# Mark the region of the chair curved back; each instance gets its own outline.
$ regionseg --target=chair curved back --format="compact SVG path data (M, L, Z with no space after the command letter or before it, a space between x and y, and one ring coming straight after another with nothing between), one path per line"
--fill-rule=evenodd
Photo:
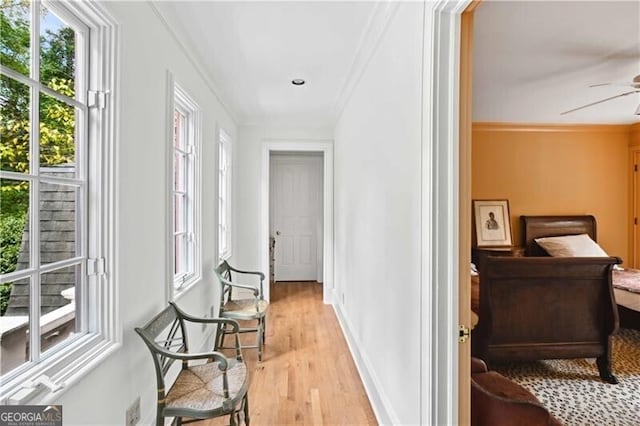
M222 307L228 301L232 300L232 293L233 287L224 284L224 280L232 282L233 278L231 272L231 268L227 261L222 261L214 270L217 277L219 281L221 286L220 299L220 306Z
M237 424L240 411L244 409L245 423L248 423L247 382L247 371L241 353L238 323L230 319L195 317L183 312L172 301L168 306L155 316L145 326L135 328L136 333L141 337L152 355L157 381L157 425L164 425L164 417L177 417L177 423L182 425L182 417L202 419L230 414L231 425ZM186 322L206 324L224 325L228 334L235 335L235 359L229 358L219 352L189 353ZM172 385L167 390L166 379L174 361L181 361L181 370ZM197 376L198 386L193 386L193 378ZM195 364L189 361L200 361ZM202 361L213 361L202 364Z
M135 328L135 330L140 336L151 353L154 362L158 391L158 399L161 400L165 398L165 376L175 361L177 360L167 356L161 349L178 353L188 353L188 346L184 323L172 303L141 328ZM164 333L166 338L159 338Z

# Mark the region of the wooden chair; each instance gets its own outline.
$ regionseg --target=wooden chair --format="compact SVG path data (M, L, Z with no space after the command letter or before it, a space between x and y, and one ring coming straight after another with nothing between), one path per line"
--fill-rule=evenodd
M231 426L236 426L240 420L240 413L244 413L244 423L249 426L248 383L248 371L242 357L237 322L229 319L193 317L180 310L173 302L141 328L134 328L150 350L154 363L157 381L157 407L156 426L164 426L166 417L175 417L178 425L183 424L183 417L189 418L185 423L198 420L229 415ZM228 358L218 352L190 353L188 345L186 322L217 325L224 324L227 329L227 334L235 334L235 358ZM171 388L166 392L166 379L175 360L181 361L181 368Z
M242 346L246 348L258 348L258 361L262 361L263 346L265 341L265 331L266 327L265 320L268 304L263 295L263 283L265 276L262 272L240 270L231 266L225 260L214 270L221 284L219 317L245 321L256 321L255 327L240 328L240 333L256 332L256 346ZM215 349L229 349L224 346L225 337L228 333L228 328L223 324L219 324ZM259 285L244 283L232 282L233 276L254 276ZM252 297L246 298L234 298L233 289L243 289L251 292Z

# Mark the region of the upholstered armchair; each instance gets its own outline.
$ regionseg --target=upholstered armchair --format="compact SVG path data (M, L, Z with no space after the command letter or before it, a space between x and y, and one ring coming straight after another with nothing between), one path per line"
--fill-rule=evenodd
M478 358L472 358L471 365L471 426L563 426L558 420L552 416L533 394L523 387L504 376L494 371L488 371L486 364Z

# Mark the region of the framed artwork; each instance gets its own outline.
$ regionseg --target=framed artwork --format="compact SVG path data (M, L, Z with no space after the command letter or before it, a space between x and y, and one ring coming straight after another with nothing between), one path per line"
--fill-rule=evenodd
M512 245L509 209L508 200L473 200L474 220L476 235L476 243L477 247L503 247Z

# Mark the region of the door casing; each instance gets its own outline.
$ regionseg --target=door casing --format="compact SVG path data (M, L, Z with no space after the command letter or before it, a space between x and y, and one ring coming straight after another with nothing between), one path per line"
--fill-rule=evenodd
M640 268L640 223L636 223L636 221L640 221L640 171L635 171L634 167L640 168L640 149L636 148L632 148L630 157L632 164L631 163L632 183L632 213L630 226L631 226L633 237L631 247L633 255L631 257L631 267L636 268Z
M283 139L264 139L262 143L261 164L261 209L260 216L261 220L259 242L261 265L261 271L269 277L269 216L270 186L270 154L280 152L297 152L301 153L316 152L322 153L323 159L323 190L322 194L323 204L323 266L322 270L323 282L323 302L330 305L334 299L333 254L333 141L324 139L320 140L300 139L289 140ZM269 286L265 286L265 299L270 300Z

